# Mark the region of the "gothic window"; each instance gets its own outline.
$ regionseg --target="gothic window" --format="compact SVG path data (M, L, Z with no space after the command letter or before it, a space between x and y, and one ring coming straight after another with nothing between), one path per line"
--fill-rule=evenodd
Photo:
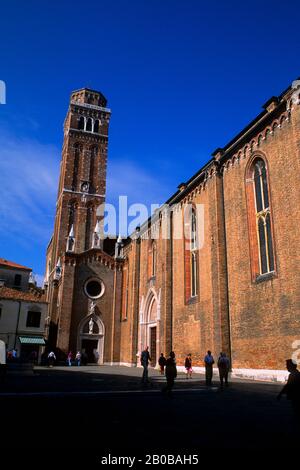
M122 295L121 316L121 320L125 320L127 319L128 301L128 287L129 281L128 283L129 277L129 264L128 259L124 265L122 276Z
M94 131L95 133L99 133L99 120L96 120L94 123Z
M248 177L246 181L246 185L248 209L249 230L251 259L252 277L254 281L260 275L264 275L275 271L275 264L272 228L272 216L271 212L267 165L263 158L257 157L253 161L250 167Z
M97 159L98 148L95 146L90 148L90 170L89 179L90 183L91 191L94 192L94 183L96 171Z
M157 249L156 244L153 240L152 245L152 258L151 260L152 264L151 266L152 276L153 278L156 274L156 270L157 254Z
M86 131L87 131L91 132L92 130L92 119L90 118L88 118L86 124Z
M191 225L190 223L191 231L190 235L191 243L191 250L190 261L191 267L190 272L191 270L191 297L195 297L197 294L197 233L196 222L197 224L196 216L196 212L194 208L192 209L191 218Z
M80 116L78 123L78 129L80 130L84 130L85 124L85 118L82 116Z
M87 209L86 216L86 225L85 244L85 250L87 250L91 248L91 238L92 232L91 234L92 228L93 209L92 207L88 207Z
M74 226L75 216L75 204L74 202L70 202L69 206L69 213L68 230L68 234L70 230L72 226L73 224Z
M72 190L75 191L77 190L78 178L79 162L81 151L81 145L78 143L77 142L74 146L74 160L73 173Z
M150 240L149 242L148 257L148 278L155 277L156 275L157 252L157 248L156 243L154 240Z
M198 269L199 271L198 262L197 235L197 222L196 209L193 207L188 207L188 215L185 214L185 219L188 218L185 224L184 248L185 252L184 254L185 270L185 301L188 303L192 298L196 298L198 294Z

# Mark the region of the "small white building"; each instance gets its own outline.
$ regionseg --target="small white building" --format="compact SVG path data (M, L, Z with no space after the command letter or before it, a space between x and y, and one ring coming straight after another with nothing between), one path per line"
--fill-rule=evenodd
M0 286L0 340L5 342L7 351L13 350L17 350L17 357L25 361L36 358L40 361L40 358L45 346L45 332L47 312L47 304L44 295L41 291L32 289L26 292L8 287L4 286Z

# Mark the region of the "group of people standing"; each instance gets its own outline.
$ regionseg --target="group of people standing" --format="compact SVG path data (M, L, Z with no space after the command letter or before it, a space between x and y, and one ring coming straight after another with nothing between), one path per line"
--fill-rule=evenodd
M174 351L171 351L168 358L164 357L162 352L159 359L159 363L161 374L164 375L165 373L167 383L163 390L164 393L170 394L172 389L174 385L175 378L177 377L177 371L175 355ZM142 384L146 384L149 383L148 372L148 367L151 359L148 346L141 352L141 364L143 368Z
M80 364L86 365L88 361L87 354L86 356L85 352L81 353L82 352L78 351L75 356L75 364L78 366L82 365ZM73 361L74 359L72 351L68 352L67 361L68 366L72 366L73 365Z
M88 361L88 355L83 351L82 353L79 351L76 353L75 358L72 351L70 351L67 356L66 362L68 366L72 366L75 362L75 365L79 366L83 365L87 365ZM57 359L55 354L54 351L50 351L47 357L48 366L52 368L55 364Z
M224 386L224 380L227 387L228 385L228 376L230 369L230 362L225 352L221 352L219 356L217 364L218 368L221 388ZM206 355L204 359L205 370L206 380L206 386L212 386L213 368L213 364L215 363L214 359L210 350L208 350Z
M158 363L160 368L160 374L166 376L167 384L164 390L169 394L172 390L177 373L176 360L174 351L171 351L167 360L163 353L161 353ZM226 387L228 384L228 376L230 369L230 363L229 359L226 355L226 353L221 352L217 362L218 370L219 370L220 384L221 388L223 388L225 382ZM210 350L208 350L206 356L204 357L204 361L206 380L206 386L212 386L213 368L215 361ZM141 363L143 370L142 383L145 384L149 382L148 373L148 367L151 360L148 345L141 354ZM192 356L190 352L185 359L185 370L187 379L192 378L193 369L192 366Z

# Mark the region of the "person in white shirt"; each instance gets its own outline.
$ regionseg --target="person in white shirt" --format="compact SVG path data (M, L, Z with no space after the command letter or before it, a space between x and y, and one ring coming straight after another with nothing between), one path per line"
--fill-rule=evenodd
M54 363L55 363L56 357L53 351L49 351L51 352L48 355L48 359L49 367L53 367Z

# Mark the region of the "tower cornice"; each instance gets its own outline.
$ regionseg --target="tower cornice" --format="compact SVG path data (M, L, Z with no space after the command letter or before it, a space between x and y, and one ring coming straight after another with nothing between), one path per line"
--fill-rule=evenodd
M80 101L71 100L69 104L80 108L93 109L99 111L105 112L106 113L111 114L111 110L110 108L102 107L97 105L86 103L78 102Z

